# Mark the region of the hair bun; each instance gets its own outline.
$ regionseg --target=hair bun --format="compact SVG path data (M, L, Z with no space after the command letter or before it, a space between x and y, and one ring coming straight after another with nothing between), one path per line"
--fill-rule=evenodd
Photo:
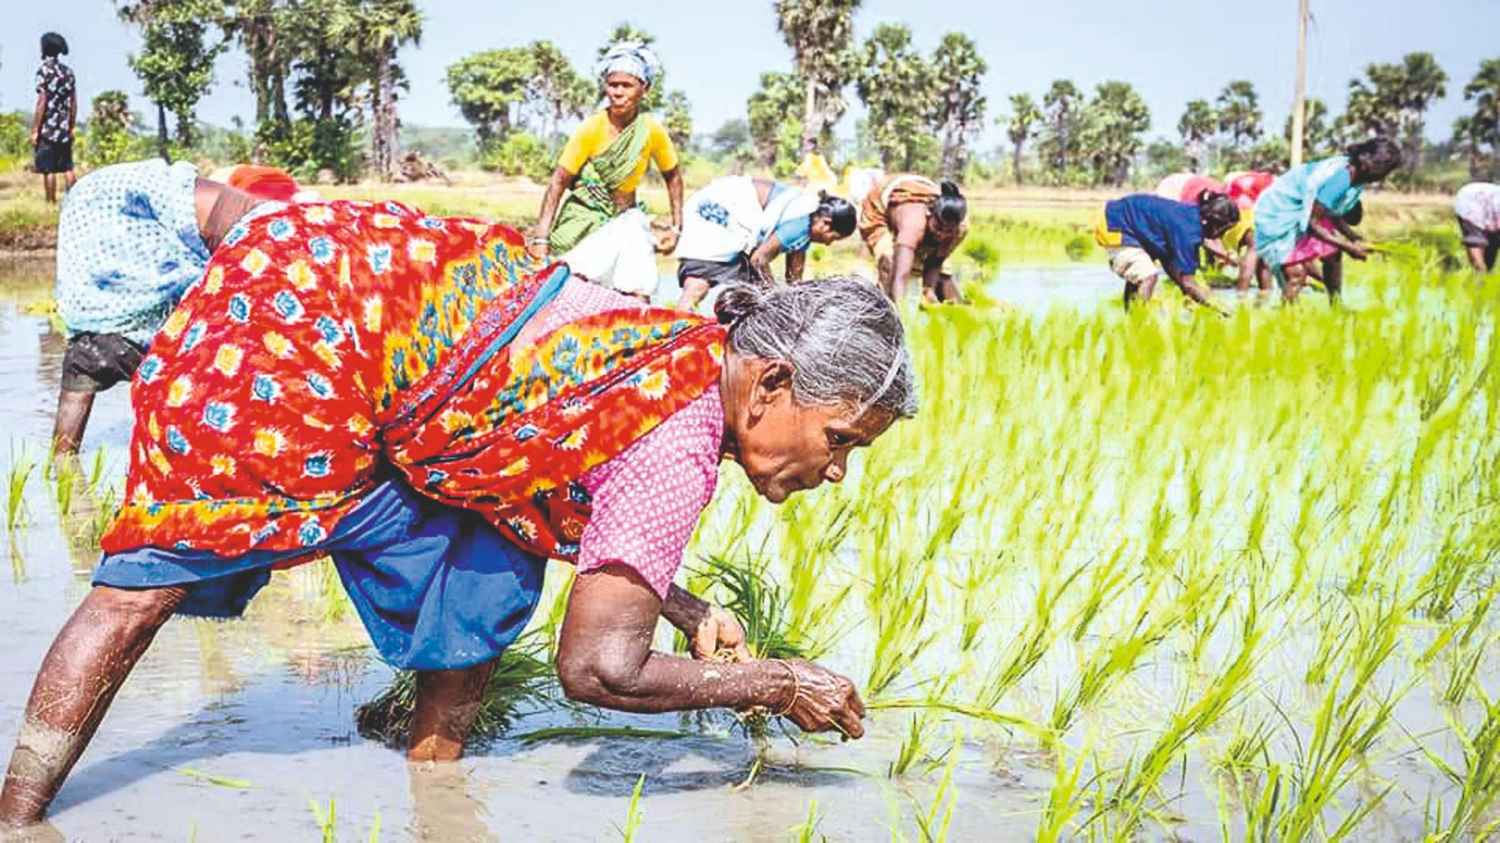
M732 325L758 310L764 305L766 294L757 288L742 284L736 284L725 287L716 299L714 310L718 322L725 325Z
M962 195L957 184L950 180L944 180L940 186L942 196L958 197Z

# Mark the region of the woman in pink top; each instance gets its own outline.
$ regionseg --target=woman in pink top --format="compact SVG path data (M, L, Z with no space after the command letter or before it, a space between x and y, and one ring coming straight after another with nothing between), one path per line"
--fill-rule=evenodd
M43 658L0 798L0 828L39 821L134 665L172 614L236 617L276 570L328 554L382 659L417 673L409 759L446 761L459 756L492 667L534 611L548 557L577 564L556 657L562 688L574 700L634 712L763 706L809 730L861 737L863 707L852 681L804 660L751 660L736 619L673 585L688 539L713 494L721 461L738 463L756 491L773 502L844 477L850 455L917 410L913 372L898 314L879 289L858 279L831 279L765 291L733 286L720 295L715 320L644 306L553 266L539 272L525 260L519 232L473 219L430 217L400 204L336 203L291 206L237 226L157 337L132 386L135 428L126 499L106 533L93 587ZM693 659L651 651L652 632L663 617L688 636ZM726 649L741 657L735 664L708 661Z

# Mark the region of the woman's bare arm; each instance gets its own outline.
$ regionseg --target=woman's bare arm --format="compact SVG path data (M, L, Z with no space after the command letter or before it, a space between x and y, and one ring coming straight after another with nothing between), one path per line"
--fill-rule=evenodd
M577 175L560 166L554 170L543 198L536 223L531 234L531 239L538 241L546 241L549 237L563 193L573 186ZM544 258L551 250L541 242L527 245L533 257Z
M837 729L854 738L862 735L863 706L849 680L803 661L758 661L731 663L695 661L651 651L651 640L664 603L637 572L622 566L612 566L578 575L574 583L562 627L558 655L558 671L565 693L572 699L612 709L637 712L659 712L720 707L739 709L762 705L778 713L790 707L787 716L805 730Z

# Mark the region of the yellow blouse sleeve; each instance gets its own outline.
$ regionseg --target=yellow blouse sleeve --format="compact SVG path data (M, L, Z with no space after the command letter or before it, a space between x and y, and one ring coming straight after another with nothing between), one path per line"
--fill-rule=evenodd
M649 143L650 155L660 172L666 173L677 168L679 164L679 157L672 140L662 124L653 118Z

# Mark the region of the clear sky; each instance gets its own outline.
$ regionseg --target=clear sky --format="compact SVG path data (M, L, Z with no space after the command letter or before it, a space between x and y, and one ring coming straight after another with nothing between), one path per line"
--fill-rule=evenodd
M1155 133L1172 135L1186 100L1213 97L1228 79L1250 78L1261 93L1268 129L1279 132L1290 105L1294 67L1296 0L1234 3L1197 0L922 0L866 0L855 21L860 38L882 21L905 21L912 27L919 48L928 52L946 31L959 30L973 38L990 66L984 87L990 100L986 145L1000 142L1004 135L992 126L1011 92L1027 91L1039 96L1053 78L1070 77L1086 89L1108 78L1134 83L1151 107ZM771 1L657 0L635 4L582 0L569 3L528 0L418 0L427 17L423 42L402 54L413 88L400 105L403 121L418 125L464 125L443 84L445 67L456 58L478 50L522 44L542 37L556 42L583 70L613 25L624 18L656 35L670 85L686 90L700 133L742 114L760 71L789 68L789 53L775 30ZM1429 136L1445 139L1454 118L1463 112L1462 89L1483 58L1500 57L1500 0L1313 0L1309 90L1341 111L1347 82L1370 62L1395 60L1408 51L1431 50L1450 76L1448 96L1429 113ZM83 102L103 89L124 88L138 110L151 113L125 60L140 39L116 20L111 0L10 0L0 35L0 109L30 108L39 34L51 28L67 36ZM201 118L219 125L253 113L242 54L230 53L220 63L215 90L199 109ZM848 117L840 133L853 133Z

